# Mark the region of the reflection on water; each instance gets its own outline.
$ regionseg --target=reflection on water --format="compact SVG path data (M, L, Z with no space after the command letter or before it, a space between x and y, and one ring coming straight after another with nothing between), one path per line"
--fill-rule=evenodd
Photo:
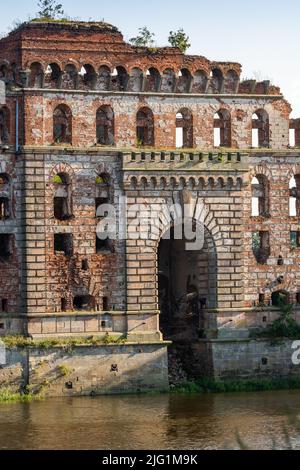
M7 449L149 449L214 449L237 448L236 431L251 449L272 449L272 439L276 439L279 447L284 447L283 429L288 420L288 416L300 416L300 391L286 392L271 392L193 396L179 395L109 397L89 398L70 398L56 399L28 404L0 404L0 449ZM295 446L299 444L296 430L290 428Z

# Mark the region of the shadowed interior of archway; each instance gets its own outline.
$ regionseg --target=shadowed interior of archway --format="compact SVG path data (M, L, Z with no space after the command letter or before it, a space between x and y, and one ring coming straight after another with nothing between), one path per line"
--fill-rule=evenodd
M206 309L213 309L217 307L217 257L215 245L211 233L204 226L204 241L203 248L199 250L187 250L187 241L174 239L174 229L171 230L169 239L161 239L158 251L158 275L160 318L160 328L165 339L181 342L195 340L204 335L204 313Z

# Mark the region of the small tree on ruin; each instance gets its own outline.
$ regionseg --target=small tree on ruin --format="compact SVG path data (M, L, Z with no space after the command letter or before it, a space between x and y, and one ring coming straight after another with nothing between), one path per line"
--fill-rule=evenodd
M172 47L176 47L180 49L183 54L185 54L187 50L192 46L189 42L189 38L182 28L177 31L170 31L168 40Z
M154 42L155 34L149 31L150 30L146 27L142 27L144 28L139 28L139 35L136 37L130 39L129 42L135 46L140 47L146 47L151 48L154 46Z
M64 13L63 6L55 0L39 0L38 3L38 7L41 11L38 11L38 15L40 18L53 19L59 19L63 17Z

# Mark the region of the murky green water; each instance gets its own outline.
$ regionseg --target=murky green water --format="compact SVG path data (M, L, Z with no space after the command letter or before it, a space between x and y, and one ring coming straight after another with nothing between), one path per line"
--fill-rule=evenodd
M300 416L300 391L273 392L188 396L179 395L108 397L92 398L56 399L28 404L0 404L0 449L131 449L214 449L237 448L236 431L251 449L272 449L272 440L276 439L278 448L284 448L285 442L283 430L289 416ZM288 424L294 447L300 447L300 435L292 425Z

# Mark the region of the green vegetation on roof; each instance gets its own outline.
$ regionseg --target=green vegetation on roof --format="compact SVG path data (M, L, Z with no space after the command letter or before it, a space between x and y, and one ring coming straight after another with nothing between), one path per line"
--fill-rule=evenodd
M114 26L108 23L100 21L85 21L67 18L53 19L38 17L40 18L35 18L29 21L29 25L30 23L53 24L63 24L73 26L94 27L95 27L105 28L114 30L118 29Z

